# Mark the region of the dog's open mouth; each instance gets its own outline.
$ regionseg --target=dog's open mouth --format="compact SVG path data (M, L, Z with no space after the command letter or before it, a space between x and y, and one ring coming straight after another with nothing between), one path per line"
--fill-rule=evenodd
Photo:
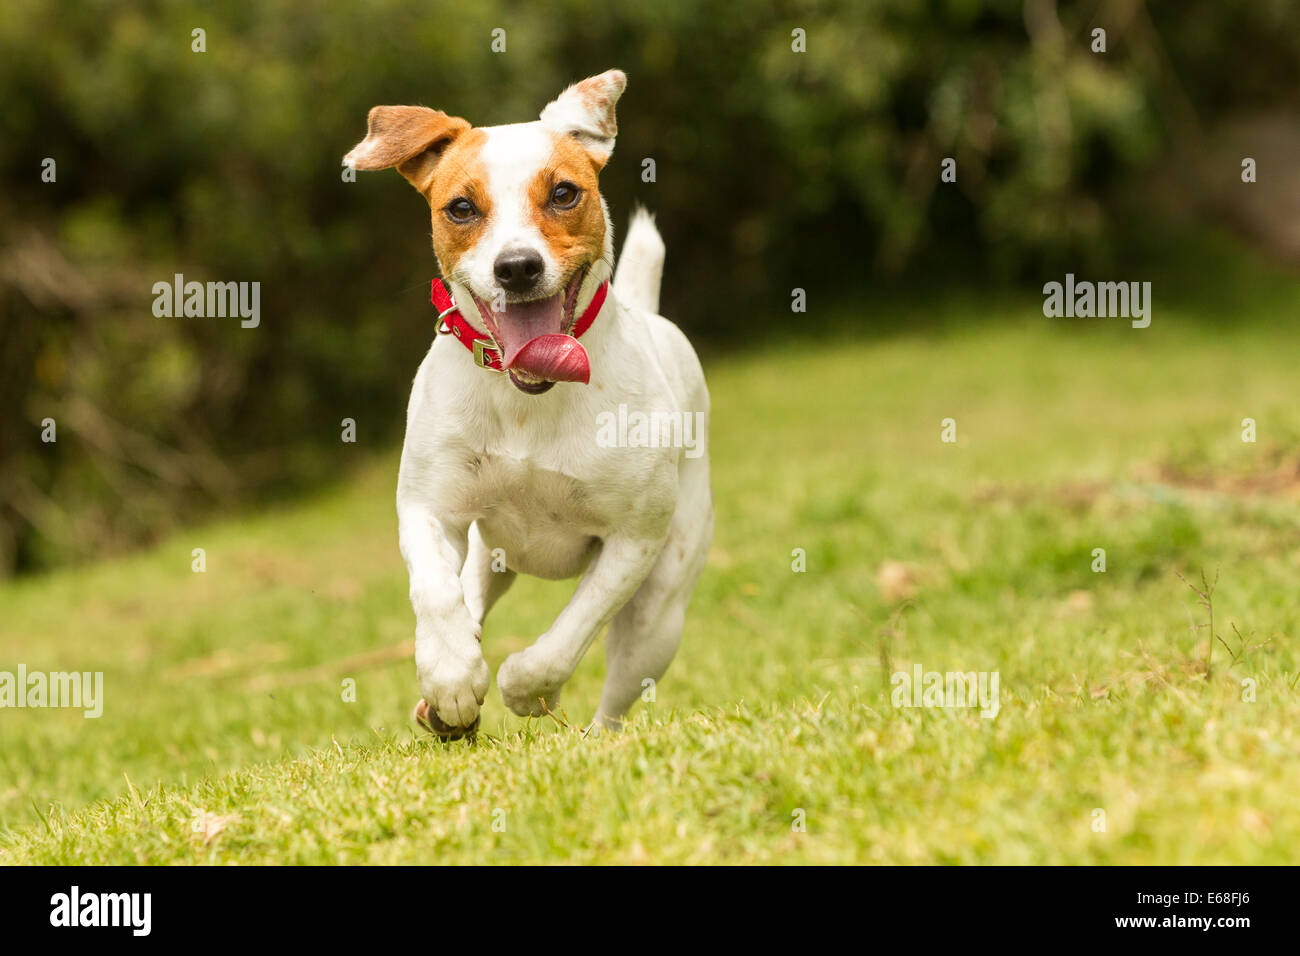
M585 384L590 381L590 365L586 349L571 335L577 296L587 269L582 267L561 292L548 298L525 302L506 302L504 311L496 312L480 298L473 296L484 321L500 349L503 367L516 387L529 394L539 394L548 390L557 382L580 382Z

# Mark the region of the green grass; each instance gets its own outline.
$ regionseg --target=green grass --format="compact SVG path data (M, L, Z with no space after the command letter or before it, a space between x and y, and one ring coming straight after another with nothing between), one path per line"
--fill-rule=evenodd
M1120 320L1046 320L1030 305L895 312L892 324L912 330L877 340L792 345L710 362L717 536L676 663L624 734L583 737L603 677L603 652L595 647L564 694L562 719L523 722L505 713L494 685L478 742L445 745L417 734L407 716L417 696L408 645L413 628L392 505L397 449L339 465L348 480L316 500L183 533L148 553L7 585L0 593L0 669L104 671L106 708L98 721L64 711L0 710L0 863L544 862L1219 863L1289 862L1300 839L1300 520L1300 479L1288 479L1300 436L1296 359L1300 352L1296 286L1283 283L1217 320L1158 302L1151 329L1136 331ZM998 671L1002 709L991 721L971 711L892 708L887 675L919 663L928 671ZM483 646L493 668L544 630L572 586L521 580L489 619ZM1195 597L1176 575L1198 582L1201 569L1218 581L1213 644ZM878 579L884 562L904 564L896 587ZM1240 441L1242 418L1257 419L1259 442ZM940 442L941 419L956 419L958 443ZM194 547L206 549L207 573L190 572ZM1107 572L1089 570L1096 547L1106 548ZM807 572L791 571L794 548L807 552ZM356 702L341 699L346 678L356 680ZM1106 811L1105 832L1093 831L1094 810Z

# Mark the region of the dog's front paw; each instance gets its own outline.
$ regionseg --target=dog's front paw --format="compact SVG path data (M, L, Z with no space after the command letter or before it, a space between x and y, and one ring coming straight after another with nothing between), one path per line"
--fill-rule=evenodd
M486 662L480 657L475 660L463 660L443 653L429 661L417 653L417 673L424 706L424 714L416 713L417 720L440 736L451 739L469 734L477 724L481 705L485 699L490 680L490 673Z
M541 716L549 710L553 712L557 706L563 679L544 663L540 661L532 648L509 655L498 670L498 682L504 703L511 711L520 716Z
M458 740L476 734L481 720L477 716L468 727L456 727L446 724L428 704L426 700L421 699L414 708L412 714L413 719L425 730L446 741Z

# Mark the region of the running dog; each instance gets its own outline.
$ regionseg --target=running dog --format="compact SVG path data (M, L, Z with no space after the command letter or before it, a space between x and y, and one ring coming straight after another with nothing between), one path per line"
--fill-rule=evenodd
M566 606L534 644L505 658L496 676L504 702L515 714L539 716L555 709L562 687L607 624L607 674L594 725L614 728L650 682L661 679L679 646L687 605L707 558L713 523L707 448L708 394L699 359L681 330L657 313L665 247L649 215L639 210L632 218L617 271L613 270L613 230L597 177L612 155L616 134L615 106L626 85L625 74L614 69L568 87L533 122L485 127L421 106L375 106L369 113L367 135L343 160L356 171L395 168L423 195L431 210L433 249L443 276L432 288L439 330L413 381L397 490L400 548L409 573L420 700L415 717L436 734L450 740L476 731L491 676L480 646L484 617L520 572L551 580L582 576ZM613 440L597 425L632 410L664 422L701 422L689 455L672 427L653 442Z

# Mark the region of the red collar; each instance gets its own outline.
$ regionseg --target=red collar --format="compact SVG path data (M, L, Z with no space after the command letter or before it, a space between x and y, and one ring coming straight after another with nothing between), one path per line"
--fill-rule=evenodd
M442 280L434 278L431 285L431 301L439 311L437 333L442 334L449 332L473 353L474 362L481 367L495 371L504 371L500 351L491 336L476 329L462 316L457 305ZM581 337L594 322L606 298L608 287L607 281L597 287L590 303L576 321L570 334L575 338Z

